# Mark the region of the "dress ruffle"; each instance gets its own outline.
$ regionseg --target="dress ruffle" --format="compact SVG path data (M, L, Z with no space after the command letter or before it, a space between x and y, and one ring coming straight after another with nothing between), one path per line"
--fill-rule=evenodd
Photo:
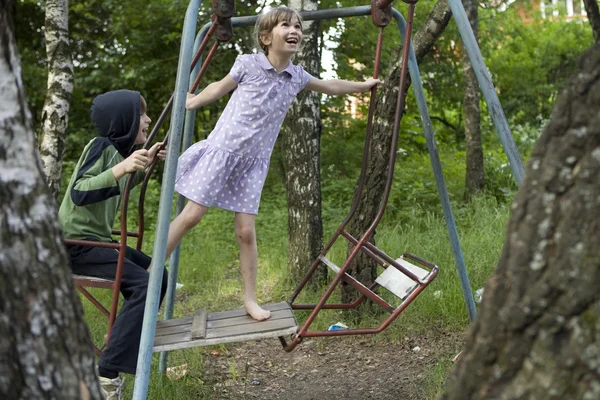
M260 201L260 195L269 167L269 159L246 157L230 151L217 148L205 140L193 145L180 156L176 178L175 190L187 198L197 203L208 207L213 206L237 212L252 214L257 214Z

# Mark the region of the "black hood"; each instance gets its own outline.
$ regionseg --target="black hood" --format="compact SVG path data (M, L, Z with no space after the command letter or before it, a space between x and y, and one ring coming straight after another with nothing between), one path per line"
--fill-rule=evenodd
M128 157L132 150L139 130L141 101L139 92L126 90L118 90L105 93L94 98L91 109L91 118L100 137L104 137L108 138L123 157Z

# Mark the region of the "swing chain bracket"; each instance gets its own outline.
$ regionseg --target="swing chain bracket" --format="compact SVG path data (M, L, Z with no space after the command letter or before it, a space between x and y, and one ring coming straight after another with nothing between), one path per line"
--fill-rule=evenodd
M235 4L234 0L213 0L212 6L214 14L221 18L227 19L233 17L235 14Z
M371 11L372 21L375 26L382 28L387 26L391 22L392 16L392 9L391 0L371 0Z
M217 24L214 35L219 41L224 42L229 41L233 36L233 28L231 19L235 14L235 4L234 0L213 0L213 9L212 22Z

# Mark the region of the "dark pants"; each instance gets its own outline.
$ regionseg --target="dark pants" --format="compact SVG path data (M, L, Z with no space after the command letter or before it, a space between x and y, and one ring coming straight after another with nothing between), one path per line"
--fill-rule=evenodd
M152 259L143 253L128 247L125 260L120 289L124 299L124 303L113 325L109 341L101 354L98 366L107 370L135 374L141 334L149 276L147 269L150 265ZM115 279L119 252L114 249L80 246L68 246L71 259L73 273L107 279ZM160 299L161 303L166 292L168 277L167 269L164 267Z

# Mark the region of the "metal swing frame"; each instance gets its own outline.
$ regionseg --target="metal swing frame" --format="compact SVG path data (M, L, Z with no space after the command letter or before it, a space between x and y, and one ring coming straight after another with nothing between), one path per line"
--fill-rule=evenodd
M165 246L170 219L178 154L185 122L184 150L191 144L195 111L185 112L186 93L191 79L188 73L191 64L194 72L198 71L201 51L196 52L193 64L190 49L205 46L207 31L219 30L212 22L205 25L199 34L195 44L193 39L201 0L191 0L185 16L176 83L176 90L148 139L149 144L167 115L171 111L170 139L160 198L158 222L154 244L151 270L133 395L134 399L145 399L147 395L154 337L156 330L162 267L165 260ZM433 130L413 49L409 39L405 39L404 56L423 123L423 128L438 190L452 246L468 312L471 319L475 317L475 307L453 216L434 139ZM513 140L496 93L460 0L448 0L485 99L492 114L492 119L497 128L497 132L516 180L520 184L523 174L523 165ZM353 257L360 251L369 255L385 267L400 271L406 276L416 282L421 290L429 283L423 277L416 276L400 261L394 260L367 242L375 229L370 229L358 240L344 230L343 222L332 241L342 236L354 244ZM378 0L368 6L301 12L304 20L311 20L370 15L372 6L383 9L390 5L390 0ZM165 319L171 318L173 313L173 300L179 260L179 247L171 256L165 313ZM253 25L258 17L218 17L219 12L225 11L225 16L230 0L213 0L216 16L213 21L220 20L222 27L229 18L232 27ZM406 22L398 10L392 9L392 17L398 25L401 37L405 36ZM410 254L404 254L405 258L430 269L432 275L438 271L436 266ZM334 279L338 282L343 279L352 282L345 270L346 262ZM166 371L167 353L161 353L160 372ZM203 72L217 47L215 43L202 67ZM177 213L182 210L185 201L180 196L177 201ZM360 293L366 298L377 299L362 288ZM311 336L306 323L301 329L304 336ZM283 343L285 348L297 345L295 338L290 344ZM328 308L323 299L316 306ZM315 263L327 263L323 255ZM414 7L416 0L404 1ZM122 233L122 240L126 241L126 234Z

